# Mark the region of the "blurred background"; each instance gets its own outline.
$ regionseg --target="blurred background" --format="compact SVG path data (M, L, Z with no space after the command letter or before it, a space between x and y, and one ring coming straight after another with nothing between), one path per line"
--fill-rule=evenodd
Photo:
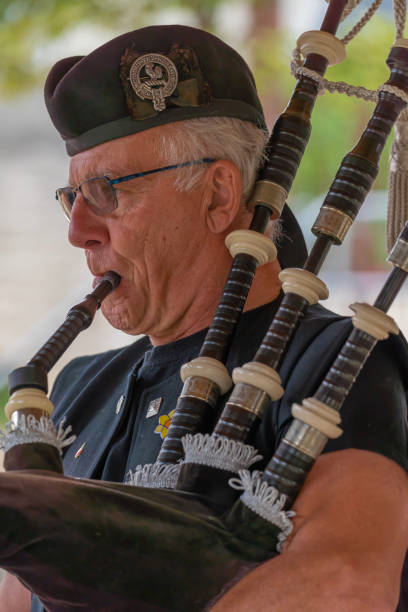
M295 82L289 71L290 57L298 35L304 31L318 28L327 6L323 0L128 0L0 0L0 278L3 296L0 302L0 393L4 399L7 372L28 359L63 320L68 309L88 292L91 282L82 253L69 245L66 238L67 224L54 199L55 188L67 183L67 160L62 142L50 122L42 102L42 88L46 74L53 63L64 56L85 54L117 35L145 25L177 23L201 27L218 35L242 53L254 72L269 128L286 104ZM289 199L300 220L309 246L312 241L310 230L318 209L342 158L357 140L373 108L373 104L327 92L318 99L313 119L312 137ZM343 247L333 249L321 275L332 291L327 305L335 311L348 314L348 304L356 300L373 300L380 288L390 267L385 262L385 232L388 144L375 187ZM346 63L328 70L328 77L375 89L387 79L386 56L394 38L391 1L384 0L381 10L359 36L349 44ZM53 376L67 360L78 354L92 353L131 342L133 338L112 330L100 315L90 330L85 331L54 369ZM403 331L408 332L408 317L404 315L408 296L406 291L400 294L392 311ZM340 37L350 29L370 3L364 0L360 7L341 26Z

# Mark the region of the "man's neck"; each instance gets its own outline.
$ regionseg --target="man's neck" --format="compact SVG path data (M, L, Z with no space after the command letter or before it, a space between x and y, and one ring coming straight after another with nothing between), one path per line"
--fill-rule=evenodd
M216 287L215 285L211 287L207 286L205 291L198 292L196 298L191 300L191 303L184 313L182 317L175 321L172 327L162 334L150 334L150 340L154 346L165 344L191 335L210 326L216 310L222 292L223 286ZM280 269L279 262L275 261L259 267L256 272L245 306L244 311L252 310L276 299L280 292L281 286L278 276Z

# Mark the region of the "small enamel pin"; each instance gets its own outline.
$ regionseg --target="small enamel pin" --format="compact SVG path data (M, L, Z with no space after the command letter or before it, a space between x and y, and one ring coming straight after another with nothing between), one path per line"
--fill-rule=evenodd
M154 416L159 412L163 399L164 398L160 397L153 400L149 403L149 405L146 414L146 419L150 418Z
M88 442L84 442L77 451L74 456L75 459L78 459L82 453L87 443Z
M172 420L176 411L175 409L171 410L168 415L161 415L159 418L159 423L156 427L154 431L156 433L160 435L163 440L166 436Z
M116 407L115 412L117 415L120 413L124 400L125 400L125 396L123 395L121 395L117 403Z

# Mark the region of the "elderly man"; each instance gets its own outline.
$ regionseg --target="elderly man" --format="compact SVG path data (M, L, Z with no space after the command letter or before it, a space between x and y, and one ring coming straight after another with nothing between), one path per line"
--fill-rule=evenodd
M45 89L47 108L71 155L69 185L56 191L69 222L69 241L84 250L90 271L97 279L110 269L121 275L121 284L103 303L102 312L113 326L129 334L147 334L144 338L124 349L73 361L60 375L53 393L56 421L65 415L78 438L63 458L66 474L121 482L130 468L155 461L181 388L178 373L180 365L197 355L224 284L232 260L223 243L228 232L250 226L251 214L246 206L267 139L265 123L251 74L240 56L218 39L200 30L178 26L150 27L117 37L88 56L62 59L51 71ZM282 554L247 574L214 605L217 612L306 611L394 611L398 603L401 572L408 536L406 390L402 381L408 371L405 349L398 340L385 342L376 351L344 407L345 434L318 459L295 505L294 530ZM254 440L265 457L269 459L290 422L290 404L315 388L337 351L348 324L317 306L311 309L296 338L308 337L308 347L298 343L281 369L289 399L274 404ZM259 267L227 363L229 369L252 358L280 301L279 266L302 265L305 250L300 231L286 206L278 246L278 261ZM13 576L6 577L0 594L1 610L30 610L30 594ZM37 612L43 608L34 596L31 609Z

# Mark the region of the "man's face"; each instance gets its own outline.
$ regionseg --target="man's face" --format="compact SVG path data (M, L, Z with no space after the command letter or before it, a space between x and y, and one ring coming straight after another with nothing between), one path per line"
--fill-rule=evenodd
M195 268L207 241L208 230L206 226L203 202L205 191L205 179L190 193L177 193L173 186L176 169L158 174L139 178L117 185L118 208L106 216L99 216L90 210L80 193L75 200L70 221L69 239L72 244L85 250L88 266L92 274L97 277L111 269L122 276L121 285L103 302L102 311L113 326L130 334L147 333L158 337L177 323L196 296L197 275ZM112 179L165 165L155 152L153 133L159 127L142 133L108 142L76 155L71 160L69 181L71 186L77 186L87 178L105 175Z

